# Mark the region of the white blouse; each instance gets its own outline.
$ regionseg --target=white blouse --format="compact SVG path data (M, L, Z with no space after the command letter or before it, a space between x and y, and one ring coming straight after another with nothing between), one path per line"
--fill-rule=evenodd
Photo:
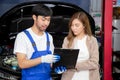
M86 43L87 35L85 37L80 40L77 40L76 45L75 43L74 49L80 49L78 57L77 62L83 62L85 60L89 59L89 54ZM84 71L75 72L74 76L73 76L72 80L89 80L89 70L82 70Z

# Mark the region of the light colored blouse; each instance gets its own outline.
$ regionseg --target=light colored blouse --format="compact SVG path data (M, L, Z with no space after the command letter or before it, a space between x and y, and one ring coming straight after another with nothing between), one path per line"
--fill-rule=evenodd
M89 54L88 49L86 44L86 40L87 36L84 36L81 40L77 40L76 44L74 45L74 49L80 49L79 52L79 53L78 57L77 62L83 62L84 60L88 60L89 58ZM75 72L72 78L72 80L89 80L89 70L83 70L85 71L81 71Z

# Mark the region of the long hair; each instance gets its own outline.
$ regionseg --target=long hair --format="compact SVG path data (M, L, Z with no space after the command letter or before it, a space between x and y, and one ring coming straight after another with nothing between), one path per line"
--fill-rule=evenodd
M78 19L81 23L82 21L82 23L85 28L84 27L85 33L86 34L90 36L92 35L91 27L89 21L88 17L87 16L84 12L80 11L82 12L78 12L74 13L69 22L69 32L67 38L69 42L68 45L69 48L71 46L75 37L75 36L72 31L71 28L72 23L74 19Z

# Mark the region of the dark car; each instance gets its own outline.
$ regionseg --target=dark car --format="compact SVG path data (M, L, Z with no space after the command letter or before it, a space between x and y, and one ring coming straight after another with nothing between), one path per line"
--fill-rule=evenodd
M15 39L17 34L18 33L23 30L29 27L33 24L33 21L31 17L31 11L32 7L39 3L44 4L52 8L53 12L53 15L51 19L51 22L47 30L53 37L54 38L54 42L53 40L55 47L61 48L60 47L62 46L62 42L64 38L68 33L68 23L70 18L73 14L74 13L79 11L83 11L88 15L90 23L91 23L91 28L94 35L95 29L95 24L93 19L89 14L79 7L75 5L68 3L59 2L39 1L33 1L35 2L31 2L21 3L18 5L14 7L8 11L0 17L0 51L0 80L19 80L21 75L21 71L19 67L15 68L14 69L10 63L9 63L10 61L8 60L13 60L13 57L15 60L15 55L13 54L14 42ZM51 73L53 79L58 80L60 79L60 75L54 74L56 73Z

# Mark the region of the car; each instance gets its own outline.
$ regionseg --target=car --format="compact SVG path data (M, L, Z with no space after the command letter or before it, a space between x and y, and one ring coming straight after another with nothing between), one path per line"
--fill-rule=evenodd
M32 21L31 13L32 7L39 3L44 4L49 7L53 10L53 15L51 19L51 22L47 30L53 37L53 41L56 48L58 48L62 47L63 40L64 38L68 33L68 23L72 15L76 12L80 11L84 11L88 16L90 23L93 35L95 32L95 23L93 18L84 10L78 6L70 3L51 1L30 1L32 2L27 2L21 3L12 8L1 16L0 19L0 54L0 80L20 80L21 78L21 69L18 67L13 67L13 61L16 61L16 56L13 54L14 42L17 34L23 30L29 27L33 24L33 19ZM58 75L53 72L51 73L54 80L59 80L61 75ZM16 66L15 62L14 63Z

